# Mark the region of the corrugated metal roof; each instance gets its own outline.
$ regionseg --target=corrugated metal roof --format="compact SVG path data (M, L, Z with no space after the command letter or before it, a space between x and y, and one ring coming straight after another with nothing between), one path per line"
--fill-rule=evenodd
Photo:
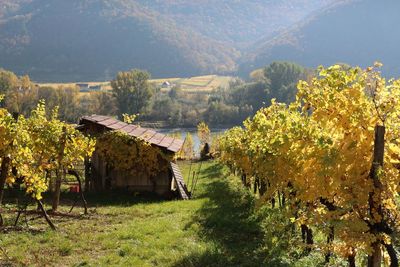
M173 138L150 129L140 127L140 126L128 124L113 118L105 116L97 115L92 115L90 116L85 116L80 119L80 125L85 125L87 122L96 124L102 126L108 130L117 130L126 133L131 136L142 139L150 143L159 147L167 149L169 151L176 153L182 148L184 141L177 138Z

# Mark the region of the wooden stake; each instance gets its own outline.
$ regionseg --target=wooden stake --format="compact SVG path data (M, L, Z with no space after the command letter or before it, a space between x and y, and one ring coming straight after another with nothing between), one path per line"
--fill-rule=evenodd
M190 164L188 175L188 181L187 188L191 187L190 186L190 180L191 174L190 176L191 172L192 165L192 161L191 159ZM192 182L193 184L193 181Z
M62 130L63 132L60 142L61 143L60 148L58 152L58 158L57 156L58 165L56 171L56 178L55 189L53 197L52 210L54 212L56 212L59 204L60 195L61 189L61 185L62 179L65 179L66 173L66 171L64 167L61 163L64 156L64 152L67 139L67 130L65 126L64 125Z
M84 160L85 174L85 186L84 188L85 192L89 192L90 188L91 178L91 165L89 159L90 158L86 156Z
M381 205L375 203L374 198L380 199L380 192L382 185L379 179L379 171L383 168L384 158L385 127L376 125L375 129L375 133L374 148L373 161L371 170L370 177L373 181L373 191L369 195L370 216L373 220L372 231L376 236L378 233L375 225L379 224L382 219L378 220L376 215L382 216L383 214ZM373 253L368 256L368 267L380 267L382 260L381 245L379 241L377 241L372 244Z

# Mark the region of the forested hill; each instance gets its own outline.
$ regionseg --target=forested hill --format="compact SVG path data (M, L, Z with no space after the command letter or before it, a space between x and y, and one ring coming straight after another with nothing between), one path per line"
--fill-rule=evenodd
M139 0L142 4L163 14L167 14L181 25L186 25L205 36L228 43L234 47L243 48L254 43L262 38L267 38L279 31L294 24L308 16L309 14L326 6L333 0L322 0L318 1L310 0L203 0L199 1L181 0Z
M0 33L1 47L0 51L1 65L18 73L27 72L36 80L86 80L109 79L118 71L136 67L147 69L155 75L172 76L179 74L189 75L204 71L231 71L235 66L234 60L238 57L238 52L231 48L224 47L219 43L183 27L178 27L174 21L142 6L134 1L95 1L33 0L21 5L19 9L13 12L9 12L2 24Z
M257 44L250 53L245 56L241 68L241 72L245 73L268 62L279 60L293 61L309 67L315 67L319 65L331 65L339 62L353 65L370 66L375 61L380 61L385 64L383 70L385 75L398 77L400 73L400 52L399 48L400 38L397 28L400 23L400 1L394 0L377 1L373 0L353 0L340 3L315 14L298 25L282 33L278 34L275 38L266 40Z
M207 73L231 73L236 71L245 47L261 38L266 38L275 32L291 25L333 1L331 0L246 0L206 0L202 1L182 0L1 0L0 4L0 66L20 74L28 74L36 81L59 81L104 80L112 78L117 71L130 69L135 67L148 70L156 77L189 76Z

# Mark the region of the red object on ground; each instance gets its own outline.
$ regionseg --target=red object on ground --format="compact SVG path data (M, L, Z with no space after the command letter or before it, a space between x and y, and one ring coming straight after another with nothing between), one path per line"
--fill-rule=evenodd
M79 193L79 185L71 185L70 188L70 192L77 193Z

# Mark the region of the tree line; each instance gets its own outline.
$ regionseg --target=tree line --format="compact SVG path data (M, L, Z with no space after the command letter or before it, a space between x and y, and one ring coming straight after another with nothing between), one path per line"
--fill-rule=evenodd
M75 123L81 116L95 114L123 117L123 114L138 114L137 121L160 121L169 126L195 126L202 121L212 126L240 124L245 118L252 115L273 98L288 103L294 99L297 80L310 78L314 72L296 64L285 62L274 62L262 69L252 72L248 81L237 78L233 79L227 88L219 88L207 94L196 93L192 94L183 91L179 85L173 87L167 92L161 90L150 82L151 75L145 71L136 69L124 72L119 72L111 82L112 90L81 93L77 86L61 86L56 87L44 86L39 86L30 80L29 76L19 76L9 71L0 69L0 94L5 96L1 105L11 112L28 115L40 100L44 100L49 110L59 106L59 115L62 120Z
M83 115L97 113L105 115L113 115L117 113L115 101L111 93L101 92L95 92L80 94L78 86L59 86L56 88L48 86L39 86L30 80L29 76L26 75L19 77L11 71L0 69L0 93L4 98L0 105L12 113L17 113L28 116L31 112L36 107L40 100L44 100L49 112L57 106L60 119L69 122L77 122L78 118Z

